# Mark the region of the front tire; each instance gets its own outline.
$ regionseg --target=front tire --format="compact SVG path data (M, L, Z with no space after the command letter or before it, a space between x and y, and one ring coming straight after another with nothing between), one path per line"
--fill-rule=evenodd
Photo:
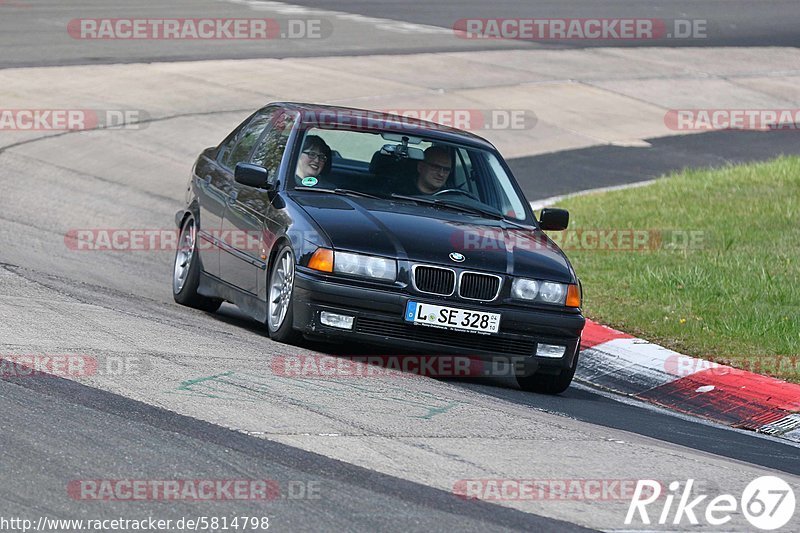
M222 300L206 297L198 293L200 270L200 261L196 246L196 225L193 217L188 217L183 224L178 241L173 271L173 296L176 303L209 312L214 312L220 307Z
M571 367L563 370L557 374L535 374L528 376L516 376L519 387L524 391L548 394L560 394L568 389L572 381L577 368L578 363L579 353L576 353L575 358Z
M277 253L270 272L267 299L267 314L266 323L270 338L278 342L291 344L299 340L300 334L293 327L293 293L295 273L295 259L291 247L284 244Z

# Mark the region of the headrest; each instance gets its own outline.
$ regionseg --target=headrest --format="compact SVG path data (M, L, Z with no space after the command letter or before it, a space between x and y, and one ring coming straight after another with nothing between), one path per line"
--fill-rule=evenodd
M384 176L393 178L414 177L417 175L417 165L421 160L409 158L396 159L394 156L385 154L380 151L376 151L372 157L369 168L371 173L378 176Z

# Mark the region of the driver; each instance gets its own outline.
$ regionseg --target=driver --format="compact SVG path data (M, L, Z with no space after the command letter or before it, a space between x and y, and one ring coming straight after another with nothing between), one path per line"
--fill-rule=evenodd
M443 189L444 186L448 179L452 169L450 153L449 150L441 146L431 146L424 151L424 160L418 163L417 168L418 175L416 180L406 193L412 195L431 195Z

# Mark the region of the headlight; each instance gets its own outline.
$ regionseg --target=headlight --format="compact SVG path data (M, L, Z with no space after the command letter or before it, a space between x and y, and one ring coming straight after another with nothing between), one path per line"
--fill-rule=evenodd
M566 293L566 285L552 282L543 282L540 287L539 296L540 300L546 303L560 304L564 304Z
M359 272L360 261L359 260L360 256L354 254L338 252L334 254L334 271L336 272L353 275L357 275Z
M511 296L515 299L548 304L565 305L569 303L574 306L574 299L567 303L567 295L570 289L570 285L555 282L532 280L533 279L516 278L512 284ZM575 289L578 305L580 305L576 284Z
M334 253L334 272L349 275L385 281L396 281L397 268L396 260L338 251Z
M528 300L534 300L538 294L539 288L538 282L534 280L524 279L515 279L512 285L512 297L517 299Z

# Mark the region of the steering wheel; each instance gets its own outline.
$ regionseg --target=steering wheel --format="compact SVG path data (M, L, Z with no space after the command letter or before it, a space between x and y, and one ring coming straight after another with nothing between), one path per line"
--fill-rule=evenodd
M479 198L469 192L459 189L452 188L450 189L446 189L436 192L431 196L438 196L444 194L452 193L456 193L464 195L476 201L480 202Z

